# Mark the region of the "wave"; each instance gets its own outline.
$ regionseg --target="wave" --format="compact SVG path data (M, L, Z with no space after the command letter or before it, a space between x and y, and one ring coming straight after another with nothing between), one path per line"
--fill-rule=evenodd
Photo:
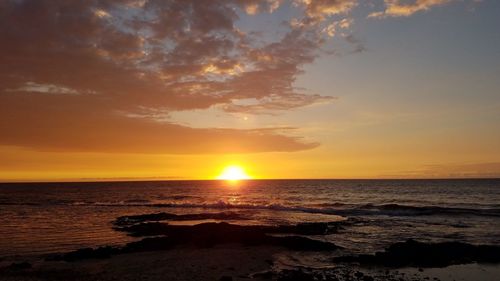
M366 204L350 209L339 210L339 212L354 215L375 215L398 216L428 216L437 215L460 216L474 215L475 216L487 216L500 217L500 209L496 208L471 208L451 207L429 206L417 206L394 204L382 204L378 205L372 204Z
M127 200L116 202L90 202L82 201L67 203L69 202L61 202L55 205L87 206L120 207L142 207L165 208L197 208L202 209L225 210L229 209L275 211L306 212L304 213L334 215L347 217L352 216L432 216L436 215L447 216L477 216L500 217L500 208L471 208L451 207L429 206L418 206L395 204L375 204L369 203L360 205L339 203L325 204L311 207L305 206L290 206L279 204L235 204L223 201L211 203L158 203L153 201L143 200ZM45 204L21 203L14 203L0 202L0 205L43 205ZM52 201L50 205L54 205Z

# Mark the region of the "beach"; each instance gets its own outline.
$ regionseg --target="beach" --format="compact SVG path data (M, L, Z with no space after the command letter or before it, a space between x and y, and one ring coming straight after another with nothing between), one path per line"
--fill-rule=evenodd
M94 249L88 248L61 254L48 255L41 259L33 258L28 261L0 261L0 280L211 280L364 280L440 280L444 281L459 280L497 280L500 273L500 247L475 247L468 244L455 244L451 245L439 244L432 245L409 241L398 245L404 248L394 255L394 245L383 253L365 257L342 256L332 259L330 264L319 267L298 266L297 261L301 259L314 258L318 253L327 254L341 250L331 244L313 242L301 236L278 236L274 239L266 239L265 232L309 233L323 231L322 224L304 227L292 227L261 230L251 227L247 229L224 223L209 223L169 228L167 224L162 227L157 223L147 225L141 222L140 232L133 233L137 236L155 234L153 238L146 238L122 247L102 247Z
M492 281L497 280L500 273L500 265L479 265L475 264L451 266L446 268L440 268L426 269L421 271L417 268L410 268L396 269L347 267L343 266L326 270L303 269L299 270L275 272L273 268L274 258L284 249L269 247L251 247L232 244L223 246L205 249L184 248L158 252L148 252L122 255L107 259L89 260L71 263L63 262L48 262L34 263L32 268L26 269L11 269L7 271L3 270L1 280L139 280L430 280L455 281L477 280Z
M248 280L251 274L269 270L273 254L277 253L281 249L269 247L245 247L235 244L205 249L189 248L182 248L165 251L156 251L119 255L112 258L102 259L95 259L69 263L65 262L49 261L34 265L32 269L11 271L0 278L4 280L51 280L55 279L62 280L218 280L225 276L230 277L234 280Z
M159 281L231 281L235 280L322 281L500 281L500 5L500 1L455 0L0 0L0 281Z
M440 181L293 181L248 181L236 187L216 181L141 182L32 184L4 184L0 186L0 202L3 214L0 229L3 238L0 243L0 280L364 280L497 280L499 275L500 249L498 241L500 212L498 208L498 180ZM475 194L473 199L466 197L467 193Z

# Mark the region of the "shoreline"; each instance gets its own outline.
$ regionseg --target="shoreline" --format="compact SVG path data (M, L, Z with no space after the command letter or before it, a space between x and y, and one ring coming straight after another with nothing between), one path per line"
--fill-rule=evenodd
M280 261L284 258L294 258L298 253L289 251L281 247L267 246L245 246L238 243L218 245L208 248L201 248L189 246L182 246L167 250L130 253L116 255L108 258L79 260L74 262L47 260L40 260L29 263L18 263L5 266L6 261L0 262L4 266L0 268L0 280L9 281L76 280L80 281L104 280L177 280L181 281L194 280L219 280L223 281L238 280L275 280L282 281L299 280L376 281L380 280L407 281L425 280L444 281L470 281L474 280L493 281L500 275L500 264L463 264L437 268L422 268L414 267L392 268L377 266L361 266L357 264L346 265L334 264L328 268L290 267Z
M22 262L6 259L0 261L0 280L12 281L45 280L142 280L261 280L360 280L364 281L383 280L411 281L416 280L490 280L500 274L500 245L475 245L459 242L426 243L412 240L394 243L382 251L371 254L354 255L345 249L331 242L322 241L321 237L336 234L343 226L344 221L308 223L272 226L231 224L226 222L205 222L215 219L223 221L238 218L240 214L229 212L179 215L166 213L134 215L118 217L113 223L113 230L141 239L121 246L108 246L96 248L85 248L74 251L26 260ZM194 220L203 222L193 225L174 223ZM322 266L314 266L315 262L322 259Z

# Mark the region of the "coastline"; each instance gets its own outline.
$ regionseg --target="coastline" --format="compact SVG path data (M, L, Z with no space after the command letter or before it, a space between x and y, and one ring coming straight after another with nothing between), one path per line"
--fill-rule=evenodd
M498 203L498 181L253 181L237 187L225 187L213 181L191 182L119 183L92 183L9 186L0 186L0 195L3 199L0 232L5 239L0 240L0 280L281 280L360 280L364 281L379 280L411 281L418 280L494 280L499 275L500 247L497 224L500 219L500 207Z
M272 226L231 224L226 222L205 222L193 224L169 224L176 221L180 222L233 219L237 217L238 213L224 212L220 213L179 215L163 213L123 216L115 219L113 229L141 239L122 246L110 246L95 248L86 248L23 261L0 260L0 280L12 281L45 280L260 280L360 280L364 281L385 280L411 281L416 280L450 281L455 280L494 280L500 273L500 245L475 245L459 242L427 243L411 240L394 243L382 251L369 254L356 255L331 242L322 241L321 237L336 234L345 222L327 222ZM323 260L322 265L317 264L316 260Z
M280 258L292 254L282 247L264 246L247 246L234 243L215 246L210 248L182 247L160 251L151 251L123 254L101 259L89 259L72 262L60 261L37 260L27 264L19 263L8 265L8 261L0 261L0 280L5 281L80 280L84 281L97 280L177 280L181 281L194 280L219 280L223 281L236 280L304 280L373 281L377 280L412 281L420 280L463 281L471 281L475 280L492 281L497 280L500 273L500 264L468 264L454 265L438 268L419 268L415 267L393 268L354 265L333 265L329 268L309 268L305 267L287 268L280 262Z
M230 277L234 280L246 280L253 274L271 269L272 256L280 250L279 248L262 246L248 247L236 244L227 244L225 245L202 249L191 247L183 247L162 251L150 251L117 255L110 258L81 260L76 262L56 261L39 261L34 263L28 268L5 268L1 271L0 280L141 280L220 280L225 276ZM253 279L257 281L266 279Z

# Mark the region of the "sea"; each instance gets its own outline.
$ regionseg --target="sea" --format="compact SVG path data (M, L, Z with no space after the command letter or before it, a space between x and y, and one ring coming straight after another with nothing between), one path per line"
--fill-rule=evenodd
M437 180L248 180L235 182L214 180L204 181L81 182L69 183L0 183L0 258L39 256L90 247L109 245L122 245L138 239L113 229L113 221L120 216L156 213L193 214L221 212L235 212L243 215L245 219L227 221L231 223L246 225L287 225L311 222L338 222L343 225L336 233L313 238L332 242L355 253L370 253L381 250L393 243L403 241L410 238L425 242L459 241L474 244L500 245L500 179L463 179ZM182 221L181 224L197 224L207 221Z

